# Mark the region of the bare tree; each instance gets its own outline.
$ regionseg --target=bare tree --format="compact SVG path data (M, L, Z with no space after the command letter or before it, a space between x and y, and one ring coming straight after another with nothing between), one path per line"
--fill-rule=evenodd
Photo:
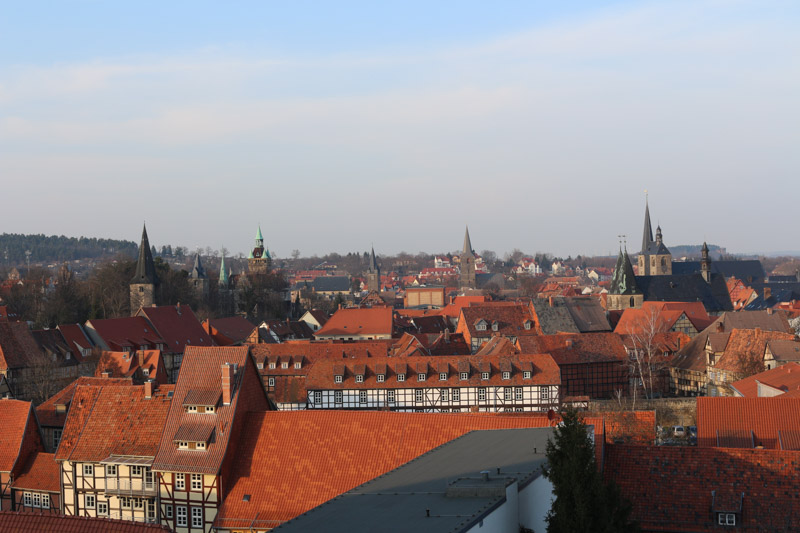
M660 347L659 339L668 329L659 308L655 306L647 306L641 310L628 331L628 336L630 345L629 356L630 373L634 381L633 388L635 393L636 388L640 383L646 398L652 398L658 381L662 379L662 375L667 365L667 361Z

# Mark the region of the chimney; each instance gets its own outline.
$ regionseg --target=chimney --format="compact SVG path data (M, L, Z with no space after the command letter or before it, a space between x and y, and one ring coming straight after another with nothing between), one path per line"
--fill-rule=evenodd
M222 399L223 405L230 405L232 396L233 380L235 372L235 365L229 363L225 363L221 365L222 372L221 377Z
M180 302L177 302L176 305L176 311L179 316L181 315L181 306Z
M573 346L573 339L569 338L567 339L566 340L566 345L567 349L571 349Z
M717 323L716 331L719 333L723 333L725 331L725 327L724 324L720 319Z
M767 310L766 310L768 315L772 315L773 311L773 309L771 308L767 308Z
M102 372L102 377L107 379L111 377L112 373L110 370L107 370Z
M153 395L154 390L156 387L155 381L153 379L149 379L144 382L144 393L145 399L151 399Z
M553 307L553 298L551 295L548 299L549 303L549 306L552 307Z
M445 328L444 333L444 341L449 343L450 339L450 333L449 328Z
M144 352L143 350L139 350L138 352L137 350L138 360L138 366L141 367L144 365Z

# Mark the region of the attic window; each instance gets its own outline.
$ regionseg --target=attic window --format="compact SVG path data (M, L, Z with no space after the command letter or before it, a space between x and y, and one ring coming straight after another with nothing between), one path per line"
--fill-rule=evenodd
M276 364L274 362L270 362L269 365L269 369L274 369L276 368Z
M364 381L364 375L362 374L357 374L355 377L355 382L358 383L363 383Z
M524 329L526 330L530 330L531 328L531 322L527 320L524 323Z
M485 331L486 329L486 324L484 323L480 323L476 325L475 329L478 331Z
M397 376L397 381L400 382L404 382L405 380L405 374L403 373L398 373Z
M296 369L301 369L301 362L295 362L294 367Z
M488 380L490 377L490 373L488 372L481 372L481 380Z
M448 376L446 372L440 372L439 375L439 380L442 381L446 381L448 378Z
M243 501L245 502L249 502L251 498L251 495L249 494L244 494L243 497Z
M502 374L502 379L504 380L508 380L510 379L510 375L511 373L507 371L504 371Z
M284 369L288 369L288 362L282 362L281 364L281 368Z
M496 322L495 321L492 325L492 331L498 331L499 327L498 323Z
M334 378L334 383L342 383L343 381L343 376L341 375L335 375Z
M426 380L426 374L424 373L419 373L418 376L418 381L420 381L421 382Z
M736 513L718 513L718 524L725 526L736 526Z
M459 378L460 376L460 380L464 381L469 379L469 373L467 372L461 372Z
M531 379L531 371L523 371L523 379Z
M263 363L257 363L257 367L259 370L263 369L264 366Z
M142 372L144 376L149 376L150 374L150 370L148 369L143 369Z
M385 374L377 374L376 377L376 381L381 383L385 381Z

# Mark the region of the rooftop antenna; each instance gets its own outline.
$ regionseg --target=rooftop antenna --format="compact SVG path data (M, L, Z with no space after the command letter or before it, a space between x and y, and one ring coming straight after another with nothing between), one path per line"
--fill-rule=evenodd
M622 234L618 235L620 247L621 249L623 246L624 245L626 249L626 236L625 234Z

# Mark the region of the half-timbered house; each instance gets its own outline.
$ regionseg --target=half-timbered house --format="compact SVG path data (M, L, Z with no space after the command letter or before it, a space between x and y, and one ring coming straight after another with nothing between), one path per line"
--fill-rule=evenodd
M30 455L18 477L14 481L12 487L12 510L34 512L46 514L61 514L60 468L52 453L37 452Z
M61 441L54 457L60 464L64 515L99 517L155 523L159 521L157 505L158 483L151 467L159 445L174 386L169 385L157 387L156 382L150 381L140 386L79 386L74 393Z
M161 522L177 532L209 532L228 487L225 483L236 454L235 448L248 411L264 411L268 409L267 397L247 346L231 347L203 347L187 346L180 374L153 467L158 476Z
M521 336L537 334L534 319L530 311L530 307L523 305L477 305L462 308L455 333L463 335L473 354L480 349L481 345L495 336L504 336L514 343Z

